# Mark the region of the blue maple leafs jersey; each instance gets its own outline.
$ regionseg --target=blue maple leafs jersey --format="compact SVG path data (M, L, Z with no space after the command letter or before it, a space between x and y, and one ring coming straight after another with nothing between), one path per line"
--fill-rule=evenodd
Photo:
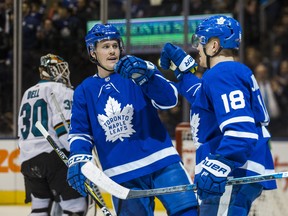
M118 183L124 182L138 177L146 175L181 160L176 150L173 145L168 133L159 119L157 109L168 109L174 107L178 101L178 92L174 85L167 80L159 73L152 76L148 82L140 86L136 85L132 80L123 78L119 74L113 73L109 77L101 78L95 75L84 80L76 89L74 93L71 121L71 127L69 135L70 147L71 154L83 153L82 150L89 151L95 146L98 154L101 165L105 174Z
M180 93L187 98L191 105L191 114L190 118L193 140L194 144L198 147L196 153L196 164L195 175L201 172L201 166L202 162L209 153L214 154L219 154L230 160L236 162L236 169L231 173L234 177L249 176L259 174L266 174L274 172L274 168L272 156L269 147L270 134L265 127L269 122L269 117L258 86L253 74L250 69L243 64L231 61L219 63L209 70L206 71L201 79L199 79L191 73L185 74L183 80L176 84ZM275 181L262 182L264 187L270 189L275 188Z

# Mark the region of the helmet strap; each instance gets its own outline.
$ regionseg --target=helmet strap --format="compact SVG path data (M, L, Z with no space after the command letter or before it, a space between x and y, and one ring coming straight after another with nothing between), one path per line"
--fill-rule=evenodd
M95 60L95 64L105 70L109 72L114 72L114 70L110 70L101 65L98 61L99 60Z
M220 53L222 49L222 47L220 47L214 55L208 55L206 52L206 47L203 47L204 54L206 55L206 64L208 69L210 69L210 59L214 57Z

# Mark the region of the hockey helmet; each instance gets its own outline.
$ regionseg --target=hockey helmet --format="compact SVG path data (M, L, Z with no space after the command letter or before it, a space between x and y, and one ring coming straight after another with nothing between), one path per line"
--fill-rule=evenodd
M40 60L40 64L39 68L41 80L42 79L52 80L56 82L60 82L64 84L68 87L72 87L70 81L70 72L68 63L61 57L53 54L48 54L46 55L41 57Z
M192 45L193 47L197 47L200 42L203 45L207 44L210 38L214 37L218 38L220 42L220 46L224 49L239 49L240 44L241 40L241 27L238 21L237 21L231 17L229 17L222 15L216 15L208 18L202 21L197 27L195 33L192 37Z
M97 43L103 40L117 40L119 44L120 52L121 53L123 49L123 42L119 32L116 27L110 24L95 24L88 32L85 38L86 45L88 53L90 59L93 63L97 63L97 60L95 59L91 56L91 52L95 51Z

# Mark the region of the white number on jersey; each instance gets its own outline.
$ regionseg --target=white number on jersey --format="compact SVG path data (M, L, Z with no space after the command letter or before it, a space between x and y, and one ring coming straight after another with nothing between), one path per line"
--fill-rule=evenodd
M230 108L234 109L234 110L242 108L246 107L245 106L245 102L243 92L239 90L236 90L229 93L229 97L225 94L221 95L221 97L223 101L226 113L230 112Z

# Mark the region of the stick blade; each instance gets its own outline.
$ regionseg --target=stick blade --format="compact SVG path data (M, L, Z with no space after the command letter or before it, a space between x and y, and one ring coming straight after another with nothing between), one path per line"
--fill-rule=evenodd
M42 124L41 123L40 121L37 121L35 124L36 127L46 139L48 139L46 138L50 135L49 134Z
M127 199L130 190L118 184L112 180L107 176L96 166L90 161L89 161L82 166L81 170L84 176L96 185L102 189L106 191L112 195L120 199Z

